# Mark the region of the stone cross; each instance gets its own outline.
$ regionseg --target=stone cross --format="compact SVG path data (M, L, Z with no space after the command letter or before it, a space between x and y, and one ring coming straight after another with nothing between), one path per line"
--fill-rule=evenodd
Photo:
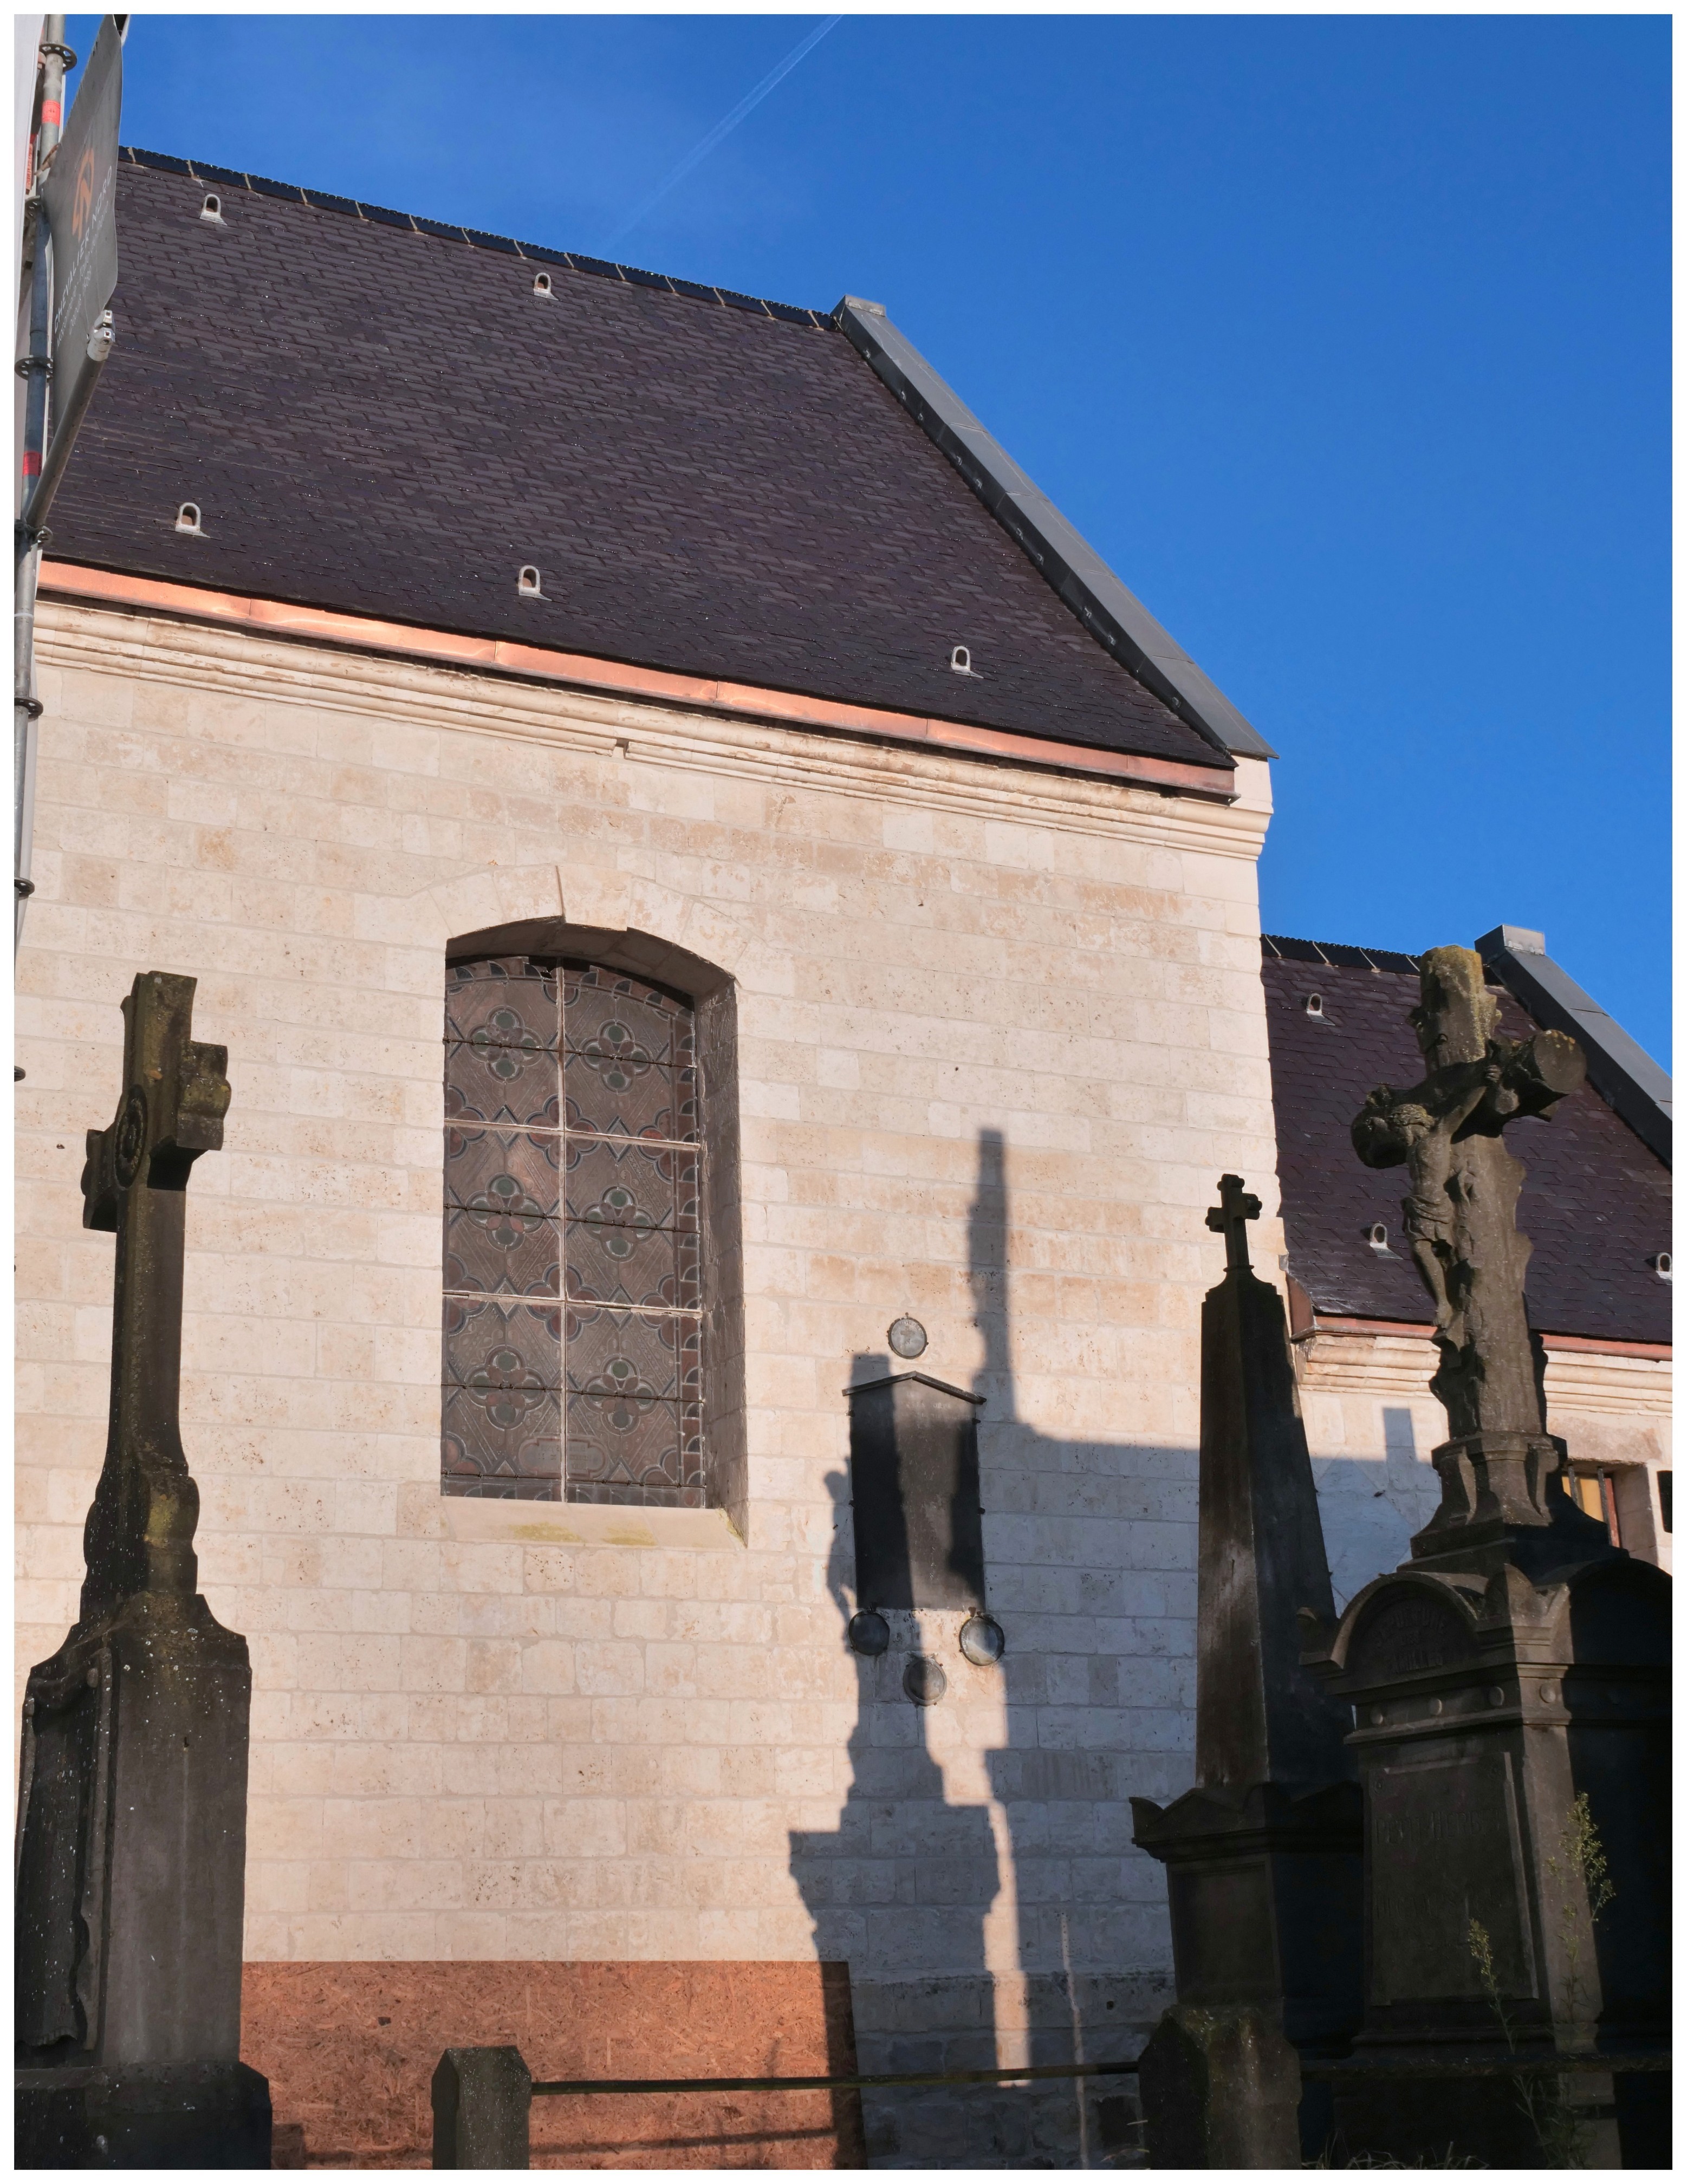
M1250 1272L1245 1223L1260 1217L1262 1204L1258 1197L1244 1191L1242 1178L1225 1173L1219 1181L1220 1205L1208 1211L1204 1218L1209 1229L1226 1235L1227 1271Z
M189 1037L194 980L152 971L137 977L126 1000L123 1084L115 1122L87 1134L84 1224L116 1233L109 1423L104 1462L85 1527L86 1574L78 1620L53 1658L31 1669L25 1701L16 1893L17 2160L19 2167L268 2167L271 2150L267 2085L238 2059L250 1670L245 1639L219 1624L196 1586L197 1491L182 1449L178 1423L186 1189L194 1160L220 1145L229 1097L226 1050Z
M1522 1117L1544 1117L1584 1080L1585 1061L1576 1041L1550 1030L1517 1042L1497 1034L1498 1008L1475 950L1448 946L1430 951L1422 962L1420 1004L1410 1014L1427 1072L1421 1083L1404 1092L1385 1085L1373 1089L1351 1128L1355 1149L1368 1167L1407 1166L1410 1189L1401 1206L1410 1249L1433 1306L1439 1363L1430 1385L1447 1411L1450 1440L1436 1455L1444 1495L1433 1530L1482 1520L1541 1527L1554 1519L1548 1493L1562 1457L1545 1434L1543 1350L1528 1324L1523 1283L1531 1246L1516 1228L1515 1210L1525 1171L1504 1145L1504 1126Z
M139 976L122 1005L126 1020L123 1088L115 1120L107 1129L88 1131L83 1176L84 1227L116 1232L109 1425L105 1463L85 1529L86 1575L81 1607L84 1623L137 1591L194 1593L198 1575L193 1545L198 1499L180 1440L179 1399L186 1189L194 1160L221 1146L230 1095L225 1050L189 1038L195 980L155 971Z

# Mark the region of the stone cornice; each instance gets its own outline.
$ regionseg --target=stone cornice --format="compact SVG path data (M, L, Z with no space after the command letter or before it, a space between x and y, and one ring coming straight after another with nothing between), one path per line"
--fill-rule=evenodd
M1335 1330L1321 1328L1295 1340L1298 1382L1306 1392L1427 1397L1434 1362L1427 1327L1420 1336L1403 1332ZM1672 1366L1669 1353L1635 1354L1642 1346L1595 1346L1546 1336L1547 1390L1550 1409L1667 1417L1671 1411Z
M1263 761L1238 760L1237 802L1221 803L1028 764L986 763L918 743L886 742L863 731L822 733L643 697L522 679L468 665L439 665L392 654L120 604L48 595L46 576L37 621L37 655L44 666L225 691L249 700L254 694L320 710L384 718L427 729L447 727L735 778L963 814L986 822L1109 836L1148 846L1256 861L1269 820L1269 770Z

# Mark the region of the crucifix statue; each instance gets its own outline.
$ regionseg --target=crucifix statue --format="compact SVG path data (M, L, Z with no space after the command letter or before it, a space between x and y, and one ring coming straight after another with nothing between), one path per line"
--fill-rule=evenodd
M88 1133L83 1225L116 1233L108 1447L84 1531L86 1570L78 1620L54 1656L31 1670L25 1704L16 1905L19 2165L268 2166L269 2109L265 2082L237 2061L250 1673L245 1639L219 1624L197 1588L197 1492L181 1443L178 1418L187 1184L195 1159L221 1146L229 1097L226 1050L189 1037L194 980L154 971L137 977L126 1000L123 1091L111 1126Z
M1304 1616L1304 1668L1355 1714L1349 1741L1364 1791L1366 2005L1351 2054L1366 2066L1333 2087L1334 2122L1351 2155L1532 2170L1554 2161L1555 2117L1570 2111L1610 2126L1572 2158L1612 2167L1669 2165L1667 2089L1614 2073L1536 2081L1559 2090L1536 2105L1497 2098L1498 2077L1564 2055L1612 2056L1667 2044L1670 2002L1669 1879L1669 1580L1623 1550L1565 1491L1567 1449L1545 1429L1543 1345L1528 1323L1523 1287L1530 1247L1514 1219L1525 1170L1504 1142L1507 1126L1549 1113L1584 1080L1577 1042L1551 1031L1505 1038L1477 952L1444 946L1422 959L1420 1004L1410 1012L1425 1065L1419 1084L1373 1089L1351 1128L1355 1150L1369 1166L1406 1168L1405 1230L1432 1307L1438 1364L1431 1385L1448 1412L1450 1438L1433 1451L1442 1489L1439 1507L1412 1540L1410 1559L1360 1588L1338 1618ZM1442 2075L1452 2056L1487 2065L1493 2076Z
M1410 1014L1427 1070L1422 1082L1407 1090L1376 1087L1352 1126L1354 1148L1368 1167L1405 1166L1410 1184L1401 1209L1412 1256L1431 1301L1439 1363L1430 1385L1448 1412L1450 1441L1436 1453L1444 1496L1426 1539L1481 1521L1543 1527L1559 1517L1553 1492L1563 1452L1545 1431L1544 1351L1528 1323L1523 1282L1531 1245L1515 1227L1515 1211L1525 1171L1504 1143L1505 1126L1522 1117L1544 1117L1584 1080L1585 1061L1576 1041L1551 1030L1517 1041L1498 1034L1498 1008L1475 950L1450 946L1431 950L1422 961L1420 1003Z

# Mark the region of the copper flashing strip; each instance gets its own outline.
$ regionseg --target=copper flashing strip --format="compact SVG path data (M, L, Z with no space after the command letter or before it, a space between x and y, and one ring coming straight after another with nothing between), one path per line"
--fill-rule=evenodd
M1293 1339L1299 1341L1320 1334L1349 1336L1392 1335L1429 1340L1434 1331L1430 1323L1406 1323L1315 1314L1312 1325L1297 1329ZM1542 1330L1542 1339L1550 1349L1561 1352L1632 1357L1666 1361L1672 1357L1672 1345L1584 1337Z
M266 636L309 641L622 696L745 716L782 725L920 745L961 755L1106 777L1124 784L1233 805L1238 795L1232 772L1148 756L1098 750L959 722L923 717L494 639L408 625L76 565L44 560L39 580L42 594L247 628Z

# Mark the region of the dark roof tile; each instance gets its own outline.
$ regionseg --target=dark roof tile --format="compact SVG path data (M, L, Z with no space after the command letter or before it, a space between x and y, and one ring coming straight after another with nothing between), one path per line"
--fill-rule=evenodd
M1229 763L1096 644L828 317L727 294L708 302L633 282L626 269L558 254L551 300L537 304L528 270L448 226L417 218L415 233L254 192L225 204L226 228L201 222L193 187L148 153L120 167L118 340L53 513L55 557L214 587L1212 767L1222 781ZM191 496L204 510L203 539L174 532L176 509ZM528 562L544 571L545 600L517 599L516 572ZM950 670L956 644L971 649L976 677Z
M1366 1169L1352 1150L1349 1128L1369 1090L1384 1082L1402 1088L1421 1081L1423 1066L1406 1014L1419 998L1416 972L1358 967L1332 956L1385 959L1388 953L1316 944L1268 937L1261 950L1288 1269L1322 1313L1423 1323L1428 1304L1400 1233L1403 1171ZM1662 1344L1671 1340L1671 1286L1652 1271L1651 1256L1670 1246L1670 1173L1590 1086L1584 1086L1545 1120L1522 1120L1507 1130L1507 1142L1527 1169L1517 1219L1533 1245L1527 1290L1532 1323L1546 1333ZM1538 1028L1510 994L1495 989L1504 1034L1521 1038ZM1379 1221L1389 1230L1389 1251L1376 1251L1365 1233ZM1304 1001L1315 989L1322 996L1322 1016L1308 1016Z

